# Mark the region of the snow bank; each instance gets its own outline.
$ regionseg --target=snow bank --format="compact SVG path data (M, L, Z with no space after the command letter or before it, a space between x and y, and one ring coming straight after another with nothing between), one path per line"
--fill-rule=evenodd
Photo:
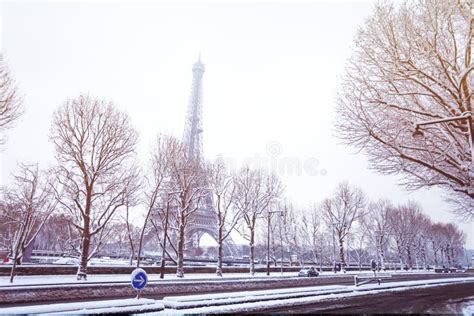
M153 305L157 308L157 301L150 299L138 299L135 298L131 299L112 300L104 301L95 301L76 303L65 303L44 305L28 306L22 307L0 308L0 314L12 314L10 313L18 314L43 313L53 313L76 312L86 313L88 310L94 313L98 313L96 309L103 310L107 310L118 309L122 310L127 307L131 310L137 310L137 306L141 308L145 305ZM164 309L163 304L160 303L161 309Z

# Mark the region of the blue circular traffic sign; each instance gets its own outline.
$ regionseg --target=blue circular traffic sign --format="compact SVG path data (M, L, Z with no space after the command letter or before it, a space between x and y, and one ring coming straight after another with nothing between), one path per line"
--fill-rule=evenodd
M140 268L138 268L134 270L131 275L131 283L132 287L136 290L140 290L144 288L146 285L148 280L146 272L142 269Z

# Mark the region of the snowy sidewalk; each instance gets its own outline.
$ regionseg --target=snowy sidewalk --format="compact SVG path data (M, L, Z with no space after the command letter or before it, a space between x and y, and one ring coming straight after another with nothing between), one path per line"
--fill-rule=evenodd
M53 276L49 275L29 276L16 276L13 283L10 283L10 276L0 276L0 288L8 288L26 285L24 286L45 285L43 286L66 284L113 283L126 283L130 282L130 274L89 274L87 281L77 281L76 275L57 275ZM205 273L185 274L185 278L179 278L174 274L167 274L164 279L160 279L158 274L148 274L149 278L149 282L153 283L158 282L183 281L204 280L247 279L269 278L298 277L298 272L292 272L273 273L269 277L263 271L252 276L248 273L228 273L223 275L223 277L219 277L214 273ZM371 275L374 273L370 271L357 272L359 271L352 271L345 274L343 273L322 272L318 277L342 277L350 275ZM399 272L387 271L394 275L434 274L434 272L416 271L418 272Z
M76 275L60 275L52 276L48 275L34 276L16 276L13 283L10 283L10 277L6 276L0 277L0 288L28 285L48 285L71 284L107 283L126 283L130 282L130 274L114 274L106 275L98 274L94 275L89 273L87 281L77 281ZM148 274L149 282L187 281L198 280L219 280L245 278L245 279L254 278L270 278L293 277L298 275L294 272L285 272L283 276L279 273L272 273L269 277L264 273L257 273L253 276L251 276L247 273L233 273L226 274L222 277L218 277L215 273L201 274L186 274L184 278L179 278L174 274L165 275L165 279L160 279L158 274Z
M93 301L77 303L65 303L42 305L20 307L0 308L0 314L30 314L34 313L41 314L48 314L57 313L61 314L66 313L71 313L75 314L80 313L111 313L118 312L122 313L144 311L159 311L164 309L163 304L153 299L139 299L134 298L130 299L113 300L103 301Z

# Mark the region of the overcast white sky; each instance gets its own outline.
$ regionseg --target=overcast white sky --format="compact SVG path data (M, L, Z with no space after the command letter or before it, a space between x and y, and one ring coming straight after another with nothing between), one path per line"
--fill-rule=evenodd
M354 149L340 145L332 127L338 81L351 50L357 28L371 12L374 2L315 1L207 2L101 2L97 3L87 2L14 2L4 1L1 10L1 45L4 56L24 96L26 112L15 128L8 132L8 142L1 156L1 183L7 183L18 162L40 162L45 166L53 160L52 147L47 138L53 111L67 99L83 93L111 100L121 109L128 112L140 134L140 157L145 162L149 145L157 133L170 133L181 137L190 91L192 75L191 69L200 51L206 68L204 79L204 149L206 157L213 158L220 154L238 166L245 161L259 161L271 169L275 168L285 182L287 196L300 206L319 201L331 194L338 182L345 180L360 187L372 198L388 198L397 203L413 199L421 203L425 212L435 221L456 221L438 190L407 192L396 184L396 177L378 175L367 169L366 156L354 153ZM459 224L468 235L468 248L474 248L474 226L472 222ZM302 165L300 174L279 170L289 160Z

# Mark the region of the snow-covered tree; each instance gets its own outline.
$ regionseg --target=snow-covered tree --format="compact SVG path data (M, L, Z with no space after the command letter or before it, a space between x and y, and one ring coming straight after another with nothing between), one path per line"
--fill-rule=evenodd
M433 252L433 262L436 267L439 266L441 258L441 252L444 245L444 233L443 235L444 228L444 224L440 223L434 223L436 224L432 224L429 230L429 239L431 247L431 249Z
M381 267L383 270L385 267L385 252L388 246L390 233L389 213L393 210L394 206L392 204L389 200L379 200L374 202L369 203L367 210L371 219L365 222L372 234L370 236L375 245L377 256L376 256Z
M369 257L369 251L370 247L368 247L369 239L371 233L373 233L370 223L373 218L369 217L370 213L363 213L359 217L357 223L349 234L348 243L347 248L352 250L351 252L355 255L359 268L361 272L363 263L368 261Z
M294 265L293 264L293 256L295 255L301 262L302 258L301 253L302 247L301 234L303 227L302 223L299 218L299 215L292 202L285 201L283 208L284 215L283 220L284 225L283 232L284 240L288 250L290 266Z
M253 276L255 272L255 240L258 219L263 217L272 203L275 203L282 193L283 187L279 178L273 174L266 174L262 169L254 170L244 166L237 174L235 179L236 191L234 201L236 209L241 213L242 219L239 223L238 230L242 237L249 242L250 272Z
M14 175L14 182L12 186L2 188L0 192L0 216L6 220L13 232L11 243L10 256L13 262L10 277L10 282L13 282L16 265L21 264L26 249L32 247L36 237L40 233L57 204L53 192L53 184L51 175L47 172L39 170L38 165L33 165L21 164L18 173Z
M469 115L473 115L474 68L472 47L474 18L468 1L430 1L418 0L396 5L390 2L381 2L358 32L355 41L355 51L349 62L339 91L337 128L339 136L348 144L366 152L374 169L385 174L403 175L401 183L410 189L437 186L447 189L449 199L455 203L455 210L466 216L474 216L474 168L472 143L474 135L474 127ZM424 126L422 140L413 137L415 123L464 115L465 119Z
M442 250L445 257L449 266L450 266L460 261L456 260L462 255L463 245L465 241L465 235L455 224L449 223L444 225L443 230L444 240L444 244Z
M186 229L191 220L193 215L199 208L204 199L209 195L209 190L206 183L207 175L202 161L197 157L192 157L188 155L188 151L186 145L176 140L175 140L171 149L167 158L169 162L169 183L167 191L171 193L170 197L174 200L176 224L178 237L176 249L177 253L177 270L176 275L181 278L184 277L184 254L186 239ZM168 202L168 197L164 199ZM170 205L166 201L165 205Z
M115 109L112 103L91 98L87 96L81 96L77 98L68 100L54 114L51 130L51 139L55 149L57 164L55 175L59 185L56 196L61 207L80 237L80 262L77 275L78 279L86 279L88 262L94 254L98 252L103 243L110 233L107 229L107 225L112 221L117 211L125 205L129 191L130 185L136 178L136 168L134 168L135 148L137 141L137 133L131 126L129 116Z
M389 213L389 221L391 237L394 243L393 245L396 251L401 267L404 265L404 258L406 258L406 263L409 269L413 269L413 263L417 250L417 238L425 238L425 229L429 224L429 219L423 213L420 205L413 201L409 201L406 203L400 205L391 211Z
M322 231L323 227L323 217L319 209L316 204L311 204L303 216L300 224L301 226L302 239L307 242L310 251L312 255L312 260L315 264L319 264L321 270L322 269L324 248L324 240L323 242L324 235Z
M363 214L366 203L366 198L364 193L359 189L355 187L351 187L347 182L343 182L338 185L332 198L325 199L320 206L323 213L329 229L334 229L339 247L339 259L344 266L346 263L344 244L355 220Z
M4 145L6 140L5 131L13 126L14 122L21 116L23 112L22 101L19 95L16 87L8 69L5 63L2 59L1 52L0 54L0 146Z
M240 213L237 208L232 207L235 199L236 187L233 175L228 172L225 167L223 159L218 159L213 163L209 164L207 170L209 186L213 199L213 210L217 218L216 236L217 248L217 264L216 273L218 276L222 276L222 272L223 250L224 242L235 228L240 218Z

